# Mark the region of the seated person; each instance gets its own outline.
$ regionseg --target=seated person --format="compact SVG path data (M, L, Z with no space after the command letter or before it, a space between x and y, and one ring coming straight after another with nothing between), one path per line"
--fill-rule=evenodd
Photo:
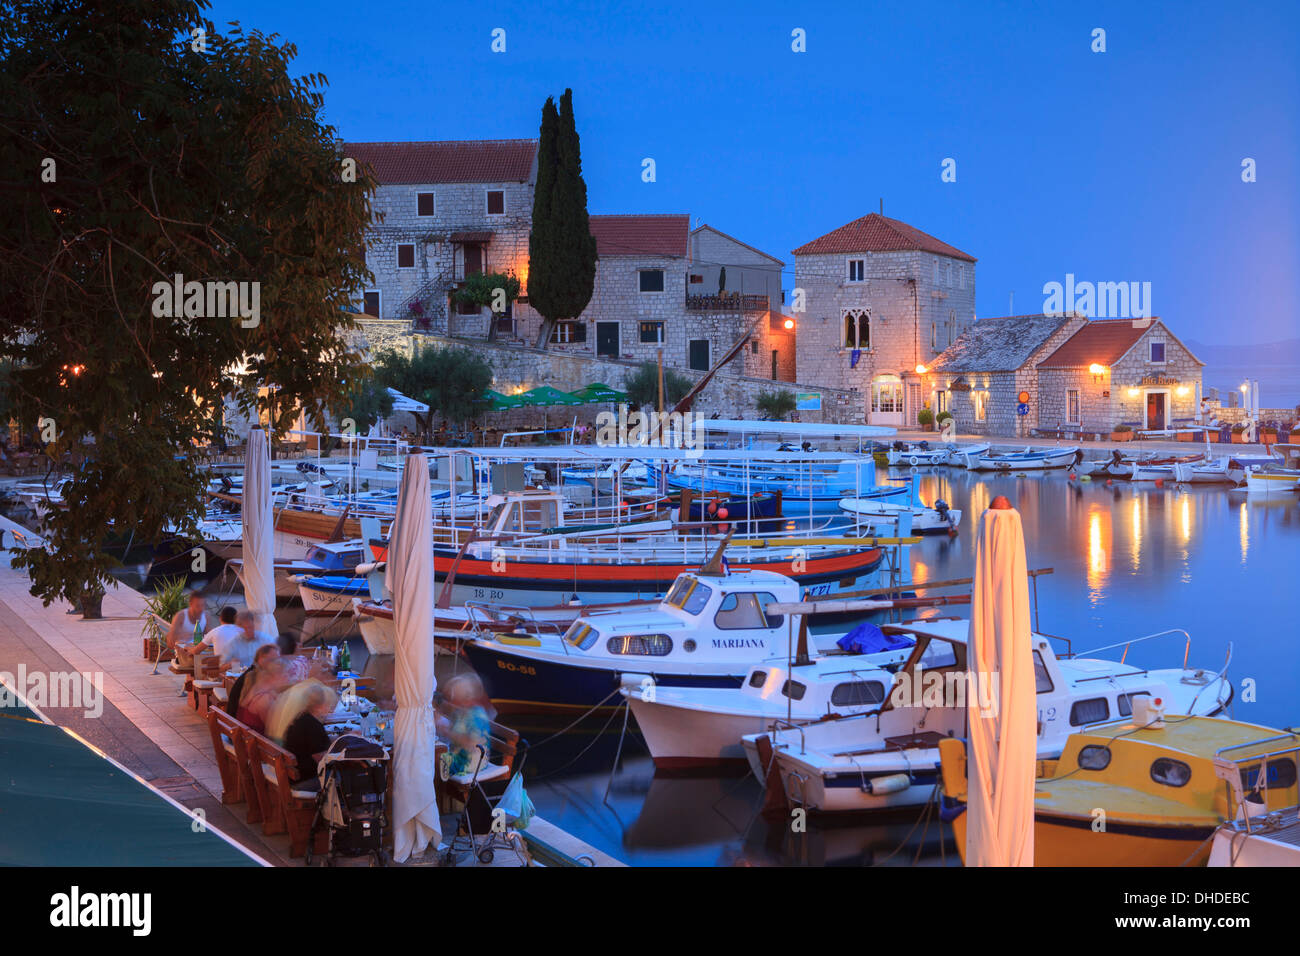
M167 646L175 652L177 664L181 667L191 667L193 663L193 656L206 641L203 635L207 627L206 608L206 598L202 591L195 591L190 593L186 609L178 612L173 618L166 637Z
M310 679L331 680L333 675L326 662L319 661L299 653L299 641L297 632L287 630L280 633L276 639L279 649L281 659L285 661L288 668L292 683Z
M277 645L273 643L260 646L255 651L252 665L240 675L231 688L226 710L230 715L238 717L239 704L245 690L251 688L256 682L256 674L259 668L270 660L279 656L279 650Z
M436 722L439 734L448 741L448 750L443 759L447 764L447 776L473 775L485 760L490 749L490 724L483 687L478 677L472 674L461 674L450 680L438 708L439 714Z
M279 657L272 657L259 667L253 685L244 687L236 716L243 723L259 733L265 733L267 720L273 704L282 691L292 684L285 663Z
M223 666L228 665L228 648L232 640L243 636L243 631L236 625L237 611L233 605L227 605L221 609L219 616L219 624L206 632L201 643L208 646L219 658Z
M252 611L243 608L235 617L235 628L229 632L229 640L222 646L216 648L221 655L223 666L237 661L244 666L250 666L254 656L259 647L270 644L275 645L275 638L254 629L256 617Z
M316 680L305 680L294 685L284 692L276 702L267 723L267 735L295 757L297 769L295 782L315 782L319 760L330 745L330 739L321 721L335 711L339 697L333 689Z

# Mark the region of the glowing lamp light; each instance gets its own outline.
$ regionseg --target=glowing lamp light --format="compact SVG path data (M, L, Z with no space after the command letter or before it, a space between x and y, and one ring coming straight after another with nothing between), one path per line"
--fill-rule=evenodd
M1249 391L1249 387L1248 383L1243 383L1238 389L1244 394Z
M1130 387L1128 390L1128 397L1137 397L1139 393L1138 389L1134 387Z
M927 372L927 367L923 364L918 364L915 369L915 372L919 375L925 375Z
M1188 394L1189 390L1187 386L1179 386L1176 390L1176 394L1181 397L1184 397Z
M1094 382L1100 381L1107 371L1106 367L1097 363L1092 363L1089 367L1089 371L1093 377Z
M793 330L795 326L794 320L790 318L786 318L783 323L784 327L787 331Z

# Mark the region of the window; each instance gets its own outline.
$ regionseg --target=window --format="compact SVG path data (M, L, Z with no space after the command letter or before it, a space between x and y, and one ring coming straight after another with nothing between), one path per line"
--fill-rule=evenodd
M937 259L932 260L933 270L932 280L934 285L937 286L940 281L940 273L939 260Z
M752 354L758 354L760 347L759 341L755 340L751 343L751 350Z
M1296 785L1297 778L1296 762L1290 758L1279 758L1268 761L1264 782L1267 790L1288 789ZM1248 793L1256 793L1260 791L1259 774L1260 768L1256 766L1241 769L1243 790Z
M1066 424L1081 424L1080 391L1077 389L1066 389Z
M844 331L843 347L851 349L870 349L870 321L871 315L868 310L847 309L843 311Z
M434 215L434 193L417 193L417 216L424 217L430 217Z
M709 355L709 340L690 340L688 350L688 367L693 370L708 371L710 366Z
M937 390L935 394L936 400L936 416L940 413L949 411L949 393L945 390Z
M504 191L498 190L489 190L486 194L486 210L488 215L503 215L505 212Z
M1047 693L1053 691L1053 684L1047 668L1039 651L1033 651L1033 658L1036 693Z
M659 321L644 321L639 323L639 339L641 343L657 343L661 344L663 341L663 322Z
M1149 363L1154 364L1164 364L1166 360L1165 355L1165 347L1166 343L1162 341L1151 341L1149 344Z
M364 305L363 307L365 314L376 317L380 317L381 291L368 291L364 293Z
M957 267L959 287L960 289L964 290L966 286L966 273L965 266L960 263Z
M568 344L586 342L586 323L581 321L562 321L557 323L552 333L550 342L554 344Z
M1142 691L1129 694L1119 694L1117 700L1117 706L1118 714L1123 717L1131 716L1132 712L1132 704L1133 698L1140 696L1151 696L1149 692Z
M946 263L946 273L945 284L950 287L953 285L953 263L950 261Z
M589 650L600 636L599 631L583 621L579 619L571 625L565 636L565 640L572 645L583 650Z
M726 595L720 603L714 622L719 629L770 629L780 625L782 618L778 617L775 621L768 618L764 611L765 605L776 599L769 593L751 593L734 593Z
M397 249L397 268L414 268L415 264L415 248L414 244L398 244Z
M643 293L656 293L664 291L664 270L659 269L640 270L638 274L639 278L639 291Z
M788 698L792 700L800 700L804 697L806 690L806 685L796 681L791 680L787 680L783 685L781 693Z
M876 704L883 702L885 695L883 683L879 681L858 681L836 685L832 692L831 703L836 706L858 706Z
M689 284L702 284L704 278L702 274L689 274Z
M751 688L761 688L766 683L767 675L767 671L757 670L751 674L748 684Z
M673 644L670 637L665 634L648 634L644 635L624 635L609 638L606 645L608 653L616 655L651 656L662 657L671 653Z
M1151 763L1150 776L1154 782L1173 787L1182 787L1190 781L1191 769L1189 765L1181 761L1170 758L1160 758Z
M1081 769L1097 771L1105 769L1111 761L1111 752L1109 747L1100 745L1088 745L1081 748L1077 758L1078 765Z
M711 597L712 588L693 578L682 577L676 581L665 598L666 603L693 615L698 615Z
M1072 726L1080 726L1107 720L1109 716L1109 706L1105 697L1076 701L1072 706L1070 716L1070 722Z
M974 419L977 423L986 421L987 393L982 391L974 391L970 393L972 400L974 408Z
M896 376L888 376L877 380L872 383L872 411L882 413L903 413L903 386Z
M848 281L852 283L857 283L865 281L865 260L861 259L847 259Z
M937 346L937 322L932 319L931 328L931 351L938 351Z

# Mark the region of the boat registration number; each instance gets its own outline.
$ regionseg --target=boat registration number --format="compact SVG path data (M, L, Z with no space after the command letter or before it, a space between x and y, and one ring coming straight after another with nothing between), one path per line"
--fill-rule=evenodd
M504 590L480 588L474 588L473 591L475 600L499 601L504 599L505 595Z
M536 671L534 667L528 665L516 664L501 660L497 660L497 664L499 668L512 672L532 676L536 676Z

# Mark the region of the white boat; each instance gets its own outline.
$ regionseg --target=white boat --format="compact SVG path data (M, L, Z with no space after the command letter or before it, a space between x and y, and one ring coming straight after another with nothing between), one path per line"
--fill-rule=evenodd
M768 571L750 570L720 574L693 571L678 575L665 598L649 609L583 613L560 638L545 634L505 635L467 641L463 650L499 710L586 710L616 705L619 687L738 687L755 662L791 654L796 622L763 611L768 604L798 601L800 586L791 578ZM881 653L872 662L901 664L908 649ZM823 638L831 649L835 640Z
M943 620L884 626L885 633L909 633L917 643L910 660L900 671L885 703L865 714L829 719L794 727L775 725L765 731L746 735L742 741L751 767L762 781L777 773L790 803L826 813L879 810L922 804L930 800L937 777L940 739L966 734L966 701L972 695L982 705L995 706L991 687L968 687L966 652L968 621ZM1058 757L1067 737L1080 727L1132 714L1133 697L1148 694L1171 712L1213 716L1231 701L1232 686L1222 671L1218 673L1181 667L1153 670L1093 657L1056 657L1046 636L1034 635L1033 650L1038 703L1038 755L1041 760ZM940 665L932 644L947 645ZM1130 642L1142 641L1183 631L1166 631ZM931 664L917 667L928 655Z
M764 661L753 666L739 688L689 687L626 687L622 689L658 769L672 770L739 765L747 760L741 738L764 732L774 724L801 725L834 715L858 714L880 707L893 683L893 670L878 663L875 655L836 653L812 658L803 664L783 658Z
M927 440L916 443L895 442L887 453L887 461L890 466L907 466L914 467L930 465L941 465L949 463L952 446L944 444L931 445Z
M965 445L949 445L949 456L946 464L961 467L969 467L970 462L989 452L991 447L990 443L973 443Z
M963 513L960 509L952 509L941 499L935 501L934 507L891 502L886 500L853 498L843 498L839 503L840 510L847 514L859 517L870 529L872 533L892 532L895 528L903 528L899 523L905 512L911 512L910 534L955 534Z
M1205 457L1199 461L1180 463L1173 465L1174 480L1180 483L1237 483L1244 474L1240 472L1235 476L1231 459L1225 456L1216 458Z
M1294 494L1300 487L1300 470L1252 466L1245 468L1245 486L1250 495L1271 496Z
M1081 459L1081 450L1077 447L1057 448L1052 446L1043 448L1030 448L1022 451L1001 453L987 453L977 456L967 456L967 469L975 471L991 471L1014 472L1051 469L1068 467Z

